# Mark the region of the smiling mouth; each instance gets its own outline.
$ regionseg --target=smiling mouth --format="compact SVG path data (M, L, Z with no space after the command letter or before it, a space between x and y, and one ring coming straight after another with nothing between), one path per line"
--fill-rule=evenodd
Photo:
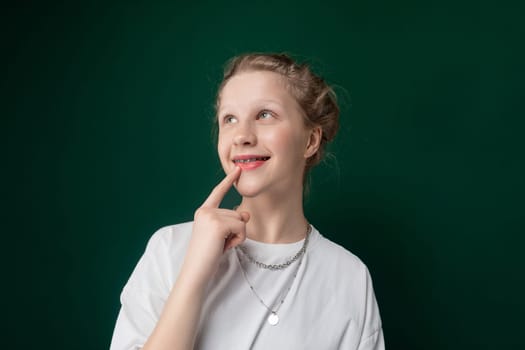
M233 160L234 163L239 164L249 163L259 161L265 161L271 158L269 157L253 157L255 158L241 159L237 159Z

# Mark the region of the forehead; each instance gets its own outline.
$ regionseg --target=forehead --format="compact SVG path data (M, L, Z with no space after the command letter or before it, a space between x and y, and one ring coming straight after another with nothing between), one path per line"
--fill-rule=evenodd
M232 77L225 85L219 95L219 109L235 106L240 106L261 101L274 101L285 106L289 105L294 107L298 105L295 99L290 93L286 86L285 79L277 73L265 71L251 71L240 73Z

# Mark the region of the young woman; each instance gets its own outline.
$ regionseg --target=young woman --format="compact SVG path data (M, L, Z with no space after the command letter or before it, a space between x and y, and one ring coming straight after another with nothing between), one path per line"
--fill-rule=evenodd
M338 128L339 109L332 89L306 65L298 64L284 54L248 54L233 58L227 67L217 96L218 154L226 176L211 192L194 216L194 221L163 228L154 234L121 295L121 308L112 340L111 349L356 349L384 349L381 321L368 269L356 256L322 236L305 218L303 210L303 185L307 171L320 161L327 142L333 139ZM243 196L240 205L234 209L219 208L221 201L232 185Z

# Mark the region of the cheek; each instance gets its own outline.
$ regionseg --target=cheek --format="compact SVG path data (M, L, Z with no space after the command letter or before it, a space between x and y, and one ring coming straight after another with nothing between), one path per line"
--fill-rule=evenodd
M217 150L219 158L222 164L229 156L229 149L227 146L226 142L224 141L224 137L220 137L222 136L219 133L217 144Z
M303 149L302 140L301 136L294 130L290 128L284 128L265 134L264 139L266 143L272 145L274 151L282 153L287 156L290 156L295 154L302 155Z

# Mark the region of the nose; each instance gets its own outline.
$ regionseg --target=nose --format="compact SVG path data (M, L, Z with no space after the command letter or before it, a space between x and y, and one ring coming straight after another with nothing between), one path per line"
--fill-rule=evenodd
M238 146L252 146L256 144L257 140L255 133L250 123L239 123L234 136L234 144Z

